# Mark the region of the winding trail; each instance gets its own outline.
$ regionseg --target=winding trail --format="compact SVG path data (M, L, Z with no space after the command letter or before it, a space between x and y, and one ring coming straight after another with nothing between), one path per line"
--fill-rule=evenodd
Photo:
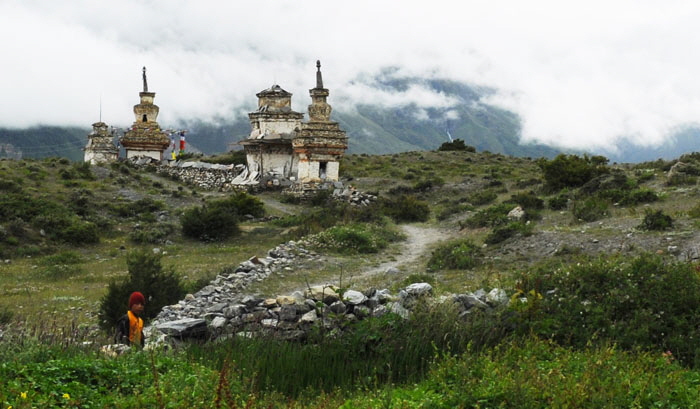
M385 262L377 266L362 273L362 276L368 276L380 273L384 273L390 268L395 268L416 262L426 252L429 245L445 239L449 237L448 233L436 228L411 225L401 225L400 227L407 238L396 260Z

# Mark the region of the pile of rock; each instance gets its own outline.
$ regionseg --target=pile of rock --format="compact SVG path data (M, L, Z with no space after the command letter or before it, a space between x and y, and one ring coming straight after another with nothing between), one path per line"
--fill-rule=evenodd
M373 202L377 200L377 196L358 191L351 186L344 188L338 188L334 189L333 193L333 197L338 200L346 201L352 205L361 206L368 206Z
M233 296L226 301L213 301L209 290L192 295L163 311L147 330L149 343L159 343L196 338L211 339L236 335L250 336L255 333L274 334L280 339L304 340L312 329L320 327L332 333L339 333L344 323L372 317L379 317L391 312L407 318L419 301L448 303L458 309L461 316L471 313L474 309L491 310L510 302L504 290L495 288L489 292L480 290L473 293L444 296L437 299L432 297L433 290L429 283L413 283L394 296L389 291L372 289L362 292L351 290L342 291L331 285L310 287L305 293L297 292L287 295L264 299L246 295ZM165 310L181 312L185 314L174 314Z
M157 166L156 173L166 175L202 189L208 190L231 191L238 187L233 181L244 169L245 165L222 165L199 162L176 162L171 165L161 165Z

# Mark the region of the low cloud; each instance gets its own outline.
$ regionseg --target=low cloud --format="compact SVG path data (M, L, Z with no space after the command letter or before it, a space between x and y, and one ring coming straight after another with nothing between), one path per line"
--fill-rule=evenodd
M309 102L308 89L315 85L315 60L321 58L325 86L331 89L329 101L336 110L352 109L357 103L388 106L414 105L420 109L456 107L461 101L418 84L401 91L381 87L375 80L388 66L397 69L396 77L443 78L496 90L482 101L516 112L522 120L522 139L564 147L614 150L618 141L627 140L646 147L664 143L677 128L696 124L700 115L700 51L697 47L700 34L694 27L700 16L700 6L679 1L594 0L578 4L540 0L525 2L510 0L452 2L443 0L427 3L359 0L341 4L312 0L302 3L266 0L247 4L210 0L191 2L163 0L100 3L84 0L70 2L6 0L0 4L0 34L5 39L0 46L4 64L0 81L0 127L16 127L43 124L90 126L102 114L103 121L116 125L130 125L141 88L141 66L148 66L149 89L157 93L156 102L161 108L160 123L167 126L182 120L239 117L256 107L255 93L276 83L294 94L294 110L304 112Z

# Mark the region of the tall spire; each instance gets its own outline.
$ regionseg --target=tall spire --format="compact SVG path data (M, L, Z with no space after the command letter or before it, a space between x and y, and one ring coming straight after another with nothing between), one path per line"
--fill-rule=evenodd
M316 82L316 88L321 89L325 88L323 86L322 74L320 70L321 65L320 60L317 60L316 67L317 65Z
M143 92L148 92L147 78L146 75L146 67L144 66L142 70L143 84Z

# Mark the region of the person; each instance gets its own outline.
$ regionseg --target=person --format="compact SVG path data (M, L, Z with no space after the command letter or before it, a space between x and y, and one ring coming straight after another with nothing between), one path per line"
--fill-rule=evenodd
M116 325L115 342L119 344L134 345L144 346L145 340L143 333L144 322L141 316L145 308L145 298L143 294L137 291L132 293L129 298L129 308L126 314L119 318Z

